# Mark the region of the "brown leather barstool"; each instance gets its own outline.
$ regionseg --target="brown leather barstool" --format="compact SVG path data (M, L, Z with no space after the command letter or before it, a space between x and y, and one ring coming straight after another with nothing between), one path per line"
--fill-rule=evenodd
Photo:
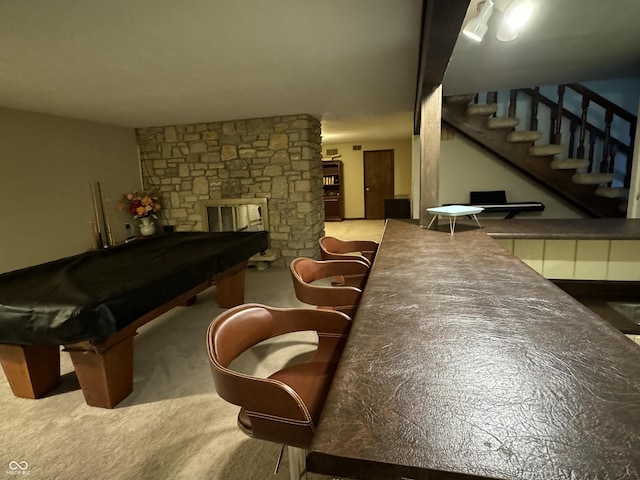
M349 317L341 312L315 309L281 309L258 304L244 304L225 311L213 320L207 331L207 347L216 391L222 399L241 407L237 420L239 428L248 436L293 447L289 449L290 470L291 478L297 478L304 469L304 457L298 456L298 465L294 465L294 448L305 449L309 448L351 324ZM287 367L265 378L256 377L230 370L229 365L244 352L263 341L280 335L299 331L316 331L318 336L318 347L310 360Z
M330 309L344 312L353 319L369 272L369 266L361 260L331 260L319 261L303 257L293 259L290 265L295 294L300 301L317 307L321 309ZM318 284L319 280L336 278L337 277L347 278L355 284L327 285Z
M378 243L372 241L352 240L348 241L342 240L329 236L324 236L319 239L319 243L321 251L321 258L324 260L359 260L371 267L378 247ZM338 276L331 280L333 285L356 285L359 280L343 276Z
M321 258L324 260L359 260L365 262L370 266L373 262L378 248L378 243L372 241L356 240L340 240L334 237L328 236L324 236L319 239L319 243L321 250Z

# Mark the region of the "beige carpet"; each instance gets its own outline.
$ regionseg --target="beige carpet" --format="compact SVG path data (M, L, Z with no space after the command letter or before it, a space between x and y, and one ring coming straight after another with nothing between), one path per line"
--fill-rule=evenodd
M61 361L62 383L44 399L30 400L14 397L4 376L0 375L0 477L21 478L15 465L28 466L25 472L33 479L173 479L250 480L289 479L286 453L277 476L272 473L281 446L248 438L235 426L238 408L220 399L214 390L205 343L205 334L210 323L222 310L215 301L215 286L199 295L196 305L176 308L146 325L135 339L133 393L112 410L90 407L85 403L68 355L63 352ZM238 361L234 366L247 372L265 376L314 349L315 334L304 332L283 337L269 345L260 346ZM272 268L262 271L248 269L245 300L280 307L306 307L295 298L288 268ZM360 238L381 236L382 222L378 221L375 225L359 222L328 224L327 233L337 236L333 225L341 226L341 236L358 238L359 226L365 227ZM310 480L329 478L310 474Z

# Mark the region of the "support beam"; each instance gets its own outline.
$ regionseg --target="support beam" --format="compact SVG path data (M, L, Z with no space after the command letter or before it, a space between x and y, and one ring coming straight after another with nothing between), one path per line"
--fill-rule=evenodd
M421 104L421 114L422 118L420 131L421 147L420 192L420 225L426 227L431 217L425 209L439 205L439 170L442 102L442 87L438 86Z
M414 134L418 134L420 130L420 118L422 101L441 85L447 67L469 6L471 0L423 0L423 18L421 36L420 59L418 69L417 87L414 112Z

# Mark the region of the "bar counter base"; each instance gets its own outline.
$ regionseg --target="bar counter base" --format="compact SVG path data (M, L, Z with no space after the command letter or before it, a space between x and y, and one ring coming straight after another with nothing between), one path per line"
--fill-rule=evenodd
M388 480L392 478L411 480L478 480L477 476L459 473L428 470L422 468L393 465L383 463L375 464L370 461L352 458L347 462L342 459L327 455L310 452L306 458L307 471L326 475L337 476L357 480Z

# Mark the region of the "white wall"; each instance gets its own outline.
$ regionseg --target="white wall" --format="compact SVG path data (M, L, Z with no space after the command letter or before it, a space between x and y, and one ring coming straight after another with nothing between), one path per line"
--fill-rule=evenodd
M93 206L90 186L93 179L101 182L105 206L116 240L123 240L127 236L124 224L132 221L129 216L115 208L121 194L134 189L139 189L141 185L135 133L133 129L9 109L0 108L0 272L10 271L86 251L93 246Z
M563 202L559 198L545 191L518 171L510 167L499 160L479 149L472 143L461 135L453 134L453 140L442 140L440 153L439 204L469 203L469 191L498 190L505 190L508 202L531 201L542 202L545 206L544 212L532 212L519 214L517 218L533 217L546 218L581 218L585 217L578 211Z

